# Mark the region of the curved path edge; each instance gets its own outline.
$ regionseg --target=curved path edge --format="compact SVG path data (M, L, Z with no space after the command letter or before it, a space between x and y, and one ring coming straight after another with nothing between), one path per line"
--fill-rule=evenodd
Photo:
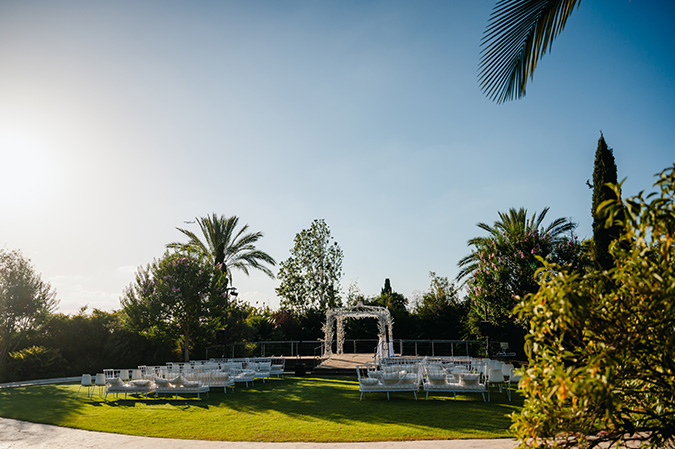
M517 445L517 441L512 439L429 440L421 441L373 442L339 443L322 443L288 442L273 443L261 442L230 442L155 438L96 432L35 423L0 417L0 448L25 449L45 448L54 449L89 448L114 449L136 449L140 448L159 449L287 449L295 448L302 449L421 449L425 448L440 449L514 449Z

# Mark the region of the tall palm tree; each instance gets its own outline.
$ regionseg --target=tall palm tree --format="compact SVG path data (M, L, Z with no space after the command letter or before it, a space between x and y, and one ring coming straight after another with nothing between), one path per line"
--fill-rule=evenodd
M543 222L550 208L546 207L539 215L533 213L529 220L527 216L527 209L523 208L517 209L511 208L508 213L498 212L499 218L492 226L482 222L477 224L478 227L488 232L487 236L472 238L467 242L468 246L472 246L477 249L484 247L488 241L495 240L500 241L522 237L529 233L537 232L541 237L551 243L561 240L564 234L573 230L577 225L565 218L558 218L543 228ZM461 259L458 264L461 269L457 277L458 281L467 277L477 269L479 260L474 250L472 253Z
M255 247L255 243L264 236L262 232L248 233L248 223L237 230L239 220L238 216L226 217L214 213L207 217L195 218L200 227L203 240L192 231L181 228L176 228L190 239L187 243L174 242L166 246L170 248L194 250L199 252L212 263L220 266L222 271L226 272L231 285L232 279L232 270L237 269L248 275L250 269L259 270L273 278L274 274L265 264L275 266L276 262L271 256Z
M479 69L479 80L481 88L487 97L499 103L513 99L519 99L525 95L528 78L532 78L539 59L550 49L552 42L563 29L574 8L579 4L581 0L499 0L493 10L481 43L482 48Z

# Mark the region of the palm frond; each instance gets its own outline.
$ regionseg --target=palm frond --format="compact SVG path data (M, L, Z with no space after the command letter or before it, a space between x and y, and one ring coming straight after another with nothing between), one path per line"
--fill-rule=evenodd
M481 43L481 59L479 67L479 82L482 90L486 96L497 103L520 98L525 95L528 78L532 79L536 67L540 58L550 49L552 42L563 29L570 15L581 0L499 0L493 11Z
M197 251L214 264L222 263L231 285L233 270L239 270L248 275L251 269L259 270L274 279L274 273L265 264L276 266L276 261L270 255L256 248L255 244L264 236L262 232L248 232L249 228L248 224L239 227L239 220L238 216L226 217L213 213L204 217L196 218L201 232L201 238L193 232L182 228L176 228L189 239L187 243L174 242L166 246L172 249Z

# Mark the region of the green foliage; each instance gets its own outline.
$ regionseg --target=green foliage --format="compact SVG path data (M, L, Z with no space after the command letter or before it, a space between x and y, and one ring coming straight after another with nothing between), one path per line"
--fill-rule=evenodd
M604 269L609 269L613 264L613 260L609 252L609 247L611 242L619 238L621 231L621 227L616 224L607 228L605 218L598 210L600 205L606 201L614 198L614 193L611 186L617 183L617 168L612 149L608 148L603 136L601 135L595 155L593 178L592 213L593 221L593 256L598 265Z
M289 310L287 309L282 308L272 313L272 318L274 322L275 328L282 336L277 340L299 340L301 337L301 329L298 317Z
M67 375L75 375L85 373L95 373L106 367L105 364L109 345L108 341L111 335L110 322L115 319L113 314L94 309L91 314L87 314L85 306L78 313L72 316L61 314L53 314L44 327L43 333L35 339L40 345L57 349L69 363Z
M21 350L10 353L8 361L8 372L7 381L12 381L58 377L64 375L67 371L67 362L62 356L58 349L48 348L40 346L32 346Z
M172 358L170 352L165 350L162 342L154 342L125 328L119 311L109 312L96 309L89 311L84 306L78 313L73 315L53 314L44 326L41 333L30 338L31 343L58 350L67 362L67 368L63 375L70 376L86 373L94 374L112 366L126 366L130 367L146 364L163 363ZM54 373L50 377L55 377L59 374Z
M675 293L675 165L661 173L655 185L659 191L621 201L619 186L614 186L614 199L601 204L599 210L605 213L609 225L621 225L623 230L620 240L609 246L615 266L607 271L597 267L585 273L569 272L556 265L546 263L540 272L543 282L539 291L523 300L517 309L521 318L530 320L530 332L525 345L531 361L521 382L526 398L523 410L514 416L514 428L524 447L533 445L542 447L588 445L636 439L656 448L671 444L675 433Z
M281 306L303 315L310 309L317 309L323 313L327 308L332 308L340 305L340 280L342 276L342 265L343 253L338 243L333 240L328 226L321 218L313 221L311 227L302 231L296 235L290 257L281 263L278 277L281 283L276 289L277 294L281 297Z
M37 329L44 323L56 307L58 303L55 293L49 284L41 280L40 275L35 272L29 260L25 258L19 251L7 251L0 248L0 377L3 376L8 353L16 348L19 342L17 338L20 333Z
M230 283L232 283L232 270L240 270L248 275L250 269L259 270L273 278L273 273L265 264L275 266L276 262L270 255L256 248L255 244L264 236L262 232L248 233L248 223L237 229L239 220L238 216L226 217L214 213L210 216L195 219L200 227L203 239L191 231L180 228L176 228L190 239L187 244L175 242L167 245L169 248L201 254L205 259L227 274Z
M276 331L276 325L272 313L269 309L260 309L254 308L249 316L246 320L246 324L251 328L251 341L268 341L281 340L281 334Z
M403 295L392 290L389 278L386 278L384 285L379 296L375 297L370 301L368 301L369 304L388 308L393 313L400 311L406 311L406 307L409 301Z
M461 260L458 265L463 268L457 278L468 277L467 288L471 311L469 321L470 332L477 336L479 322L486 319L499 333L490 337L507 340L507 334L513 332L514 326L524 328L527 324L526 320L516 321L512 311L521 296L538 291L539 285L535 273L541 265L541 258L580 268L584 252L577 240L571 233L575 224L563 218L558 218L545 228L543 224L548 208L544 209L539 215L534 214L528 219L526 210L522 208L518 210L511 208L508 214L499 212L500 219L492 227L480 222L478 226L488 232L488 236L471 239L468 244L474 247L472 253Z
M566 25L567 20L581 0L499 0L494 8L483 37L479 73L479 81L484 94L494 101L500 103L525 96L528 77L532 78L539 60L552 45L553 41Z
M202 263L202 259L185 254L173 254L167 253L162 259L137 272L136 280L126 291L121 301L127 324L130 328L152 339L166 339L182 349L185 362L189 360L191 348L207 339L215 341L214 335L216 330L224 326L223 320L226 315L229 303L226 276L216 265Z
M468 311L468 302L460 302L457 289L446 277L437 276L435 272L429 272L430 282L429 290L424 292L415 309L414 313L419 323L419 328L416 338L429 339L461 339L463 335L462 319Z

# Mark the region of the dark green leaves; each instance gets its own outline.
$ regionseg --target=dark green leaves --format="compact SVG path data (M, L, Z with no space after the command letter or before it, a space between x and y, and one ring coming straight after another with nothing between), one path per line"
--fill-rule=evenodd
M495 6L481 43L481 59L479 69L479 82L483 91L491 100L501 103L508 100L522 98L525 94L528 77L532 78L535 69L539 60L550 47L554 39L563 29L569 16L580 0L500 0Z

